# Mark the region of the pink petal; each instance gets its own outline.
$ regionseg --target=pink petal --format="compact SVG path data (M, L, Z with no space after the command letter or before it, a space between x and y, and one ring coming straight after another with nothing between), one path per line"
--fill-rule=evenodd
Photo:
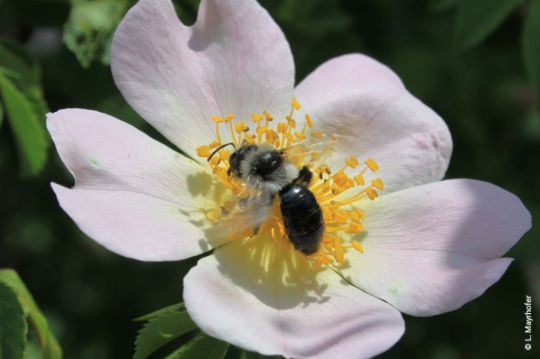
M399 312L383 302L346 283L332 271L327 270L314 278L305 273L301 274L293 270L285 271L283 257L275 257L262 247L273 244L270 239L265 243L255 243L247 244L237 240L215 250L215 255L201 259L184 279L184 300L190 316L208 334L246 349L268 355L280 355L297 358L349 358L353 352L356 358L370 357L389 349L404 333L404 323ZM256 259L264 257L264 253L269 255L267 267ZM290 251L291 247L287 246L281 250Z
M294 80L294 66L289 46L282 32L266 11L253 0L202 0L197 21L191 28L183 25L178 19L173 6L169 0L141 0L127 14L117 30L111 47L111 65L115 82L131 106L144 118L176 145L190 155L195 156L195 149L198 145L209 143L214 136L214 125L210 117L233 113L238 117L250 118L252 112L272 111L277 116L288 111Z
M510 258L499 258L513 246L531 226L531 215L516 196L492 184L471 180L450 180L425 185L393 193L377 199L365 208L367 235L362 241L365 248L365 254L352 253L348 258L350 266L343 271L357 285L368 292L388 302L404 313L420 316L434 315L457 309L479 296L489 287L499 280L511 262Z
M340 162L345 158L352 155L365 159L372 157L380 164L379 174L386 184L386 193L441 179L444 175L451 155L452 143L448 128L438 115L410 94L399 79L390 69L369 57L358 54L350 54L333 59L323 64L298 85L295 91L295 95L305 110L314 118L315 122L324 132L338 134L336 159Z
M211 177L203 167L157 142L131 126L110 116L98 112L78 109L70 109L48 114L47 125L61 158L76 179L75 189L71 190L58 186L53 186L61 205L87 235L116 253L141 260L176 260L199 254L212 248L201 221L204 217L200 210L214 203L212 199L213 187ZM220 244L217 239L211 244Z
M186 211L174 203L143 194L134 192L98 190L70 189L54 184L53 189L57 196L60 206L64 209L84 233L109 250L126 257L144 261L168 261L185 259L205 252L218 245L223 243L223 238L213 240L208 238L207 233L192 219L186 215Z
M206 169L146 135L130 125L111 116L91 110L75 109L59 110L47 116L47 126L62 160L76 179L77 188L117 190L140 192L172 202L192 201L190 189L196 181L189 178L209 176Z

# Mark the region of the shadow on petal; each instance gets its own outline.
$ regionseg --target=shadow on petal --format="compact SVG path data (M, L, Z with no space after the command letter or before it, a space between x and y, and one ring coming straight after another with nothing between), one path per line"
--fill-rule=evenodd
M273 239L267 236L258 235L253 237L235 241L228 244L226 250L217 249L214 254L217 261L219 271L237 285L256 296L263 303L276 309L285 309L295 307L299 305L306 306L316 303L324 303L331 298L325 294L327 286L320 278L319 274L326 269L322 267L318 267L304 255L298 252L284 239Z

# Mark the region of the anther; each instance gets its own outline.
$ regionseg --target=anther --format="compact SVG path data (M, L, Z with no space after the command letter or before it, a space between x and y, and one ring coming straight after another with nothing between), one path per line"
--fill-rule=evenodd
M378 169L379 168L377 163L371 158L367 158L369 159L365 160L365 163L367 166L372 172L376 172Z
M362 253L366 252L365 251L362 245L357 241L355 241L353 240L351 244L353 245L351 246L359 252Z
M297 100L293 95L291 102L291 106L296 110L299 110L301 107L300 103Z

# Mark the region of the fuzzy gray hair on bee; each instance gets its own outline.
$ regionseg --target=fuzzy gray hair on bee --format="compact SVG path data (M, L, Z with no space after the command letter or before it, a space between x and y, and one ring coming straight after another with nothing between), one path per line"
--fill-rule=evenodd
M249 144L245 142L238 148L232 143L228 143L218 147L211 155L208 159L208 161L220 150L227 146L232 146L236 149L231 155L229 159L229 175L233 175L241 180L252 188L262 191L272 196L278 192L298 176L298 170L294 165L284 158L283 151L276 149L269 145L263 145Z

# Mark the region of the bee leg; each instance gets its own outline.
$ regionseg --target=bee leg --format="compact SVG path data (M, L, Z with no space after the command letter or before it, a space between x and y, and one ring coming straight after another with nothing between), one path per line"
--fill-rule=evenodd
M299 184L303 185L307 187L310 183L312 178L312 173L305 165L299 172L297 178L293 180L294 185L295 184Z

